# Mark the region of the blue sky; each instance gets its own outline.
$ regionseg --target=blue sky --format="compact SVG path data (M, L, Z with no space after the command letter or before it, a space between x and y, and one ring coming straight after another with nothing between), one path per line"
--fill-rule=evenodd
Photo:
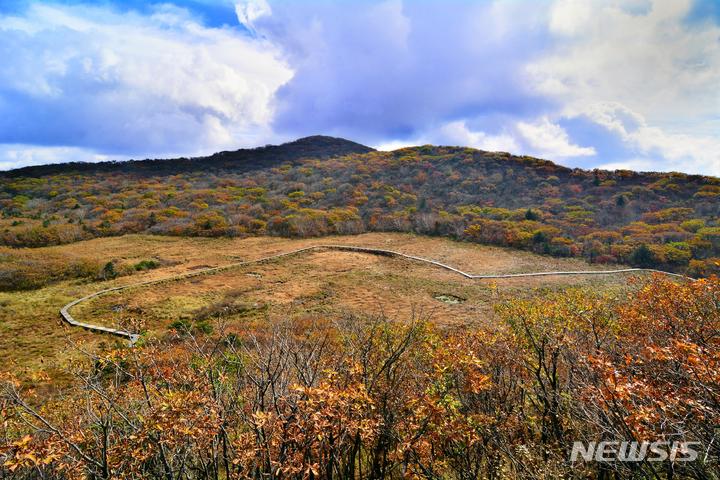
M281 142L312 134L337 135L383 149L426 143L460 145L538 156L569 166L674 171L720 175L720 3L716 0L520 0L488 1L436 0L280 0L58 1L2 0L0 8L0 169L52 162L198 155L223 150Z

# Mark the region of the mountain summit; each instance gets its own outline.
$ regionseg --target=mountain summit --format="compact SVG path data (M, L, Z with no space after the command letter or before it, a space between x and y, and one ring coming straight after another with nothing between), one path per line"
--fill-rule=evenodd
M229 168L235 170L248 170L303 158L327 158L352 154L364 154L374 151L373 148L342 138L319 135L312 135L282 144L220 152L204 157L164 159L154 159L100 162L94 163L75 162L25 167L0 173L11 177L26 176L39 176L73 172L84 173L114 171L152 173L174 173L207 168Z
M375 150L373 148L342 138L318 135L304 137L279 145L268 145L261 147L220 152L208 157L201 158L201 160L210 160L219 157L225 158L232 157L242 158L250 154L254 156L262 156L271 155L281 157L286 160L301 158L326 158L351 154L359 154L368 153Z
M343 138L320 135L314 135L305 137L274 147L280 149L291 149L309 156L323 156L328 155L333 156L354 153L366 153L376 150L372 148Z

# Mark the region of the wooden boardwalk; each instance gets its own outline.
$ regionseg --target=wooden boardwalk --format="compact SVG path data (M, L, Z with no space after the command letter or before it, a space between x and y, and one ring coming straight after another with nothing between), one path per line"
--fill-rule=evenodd
M311 251L324 250L330 250L346 252L355 252L401 258L428 264L451 271L470 279L499 279L542 276L601 275L639 272L640 273L657 273L692 281L692 278L678 274L653 269L631 268L608 270L556 271L509 274L481 275L471 274L437 261L390 250L365 247L341 245L325 245L321 244L272 255L254 260L232 263L227 265L199 270L155 280L134 283L102 290L72 301L61 308L60 313L62 319L71 325L100 333L106 333L125 338L133 345L139 338L138 334L123 330L80 322L71 315L70 310L75 305L109 293L134 288L181 280L202 275L212 274L240 267L267 262L289 256Z

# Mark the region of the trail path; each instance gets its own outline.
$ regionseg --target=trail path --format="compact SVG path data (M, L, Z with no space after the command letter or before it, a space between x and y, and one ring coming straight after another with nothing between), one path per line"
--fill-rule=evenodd
M190 278L195 276L206 275L244 266L263 263L284 257L317 250L331 250L347 252L356 252L402 258L413 261L425 263L451 271L470 279L497 279L562 275L601 275L637 272L651 272L691 280L695 279L678 274L653 269L635 268L608 270L557 271L507 274L499 274L479 275L467 273L453 267L437 261L390 250L365 247L341 245L316 245L269 256L254 260L232 263L227 265L199 270L154 280L139 282L98 291L68 303L60 309L60 315L70 325L101 333L107 333L128 339L132 346L139 338L138 334L123 330L80 322L73 317L69 310L75 305L112 292Z

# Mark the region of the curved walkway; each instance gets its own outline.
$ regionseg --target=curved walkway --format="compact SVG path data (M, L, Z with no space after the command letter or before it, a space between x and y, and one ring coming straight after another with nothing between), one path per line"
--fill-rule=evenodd
M257 264L280 258L316 250L330 250L356 252L402 258L429 264L454 272L470 279L496 279L543 276L564 275L601 275L634 272L648 272L657 273L689 280L695 280L686 276L654 269L632 268L609 270L559 271L508 274L484 275L470 274L440 262L420 257L389 250L373 248L341 245L316 245L269 256L254 260L238 262L218 267L209 268L159 279L125 285L101 290L75 300L67 304L60 309L60 315L70 325L101 333L107 333L128 339L132 346L139 338L138 334L122 330L80 322L74 319L69 310L74 306L85 301L113 292L132 288L152 285L165 282L181 280L197 276L211 274L248 265Z

